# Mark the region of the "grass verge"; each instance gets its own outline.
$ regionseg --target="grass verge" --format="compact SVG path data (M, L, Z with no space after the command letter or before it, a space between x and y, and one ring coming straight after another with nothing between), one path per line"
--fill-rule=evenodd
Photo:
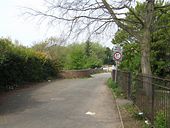
M140 115L140 111L139 110L131 101L127 100L123 94L123 92L120 86L116 83L110 78L107 81L107 83L108 87L113 91L111 92L115 95L116 99L116 102L118 105L121 115L124 126L124 128L149 128L145 123L145 119L143 115Z
M120 98L124 98L123 92L120 86L117 85L119 84L116 84L110 77L107 81L107 84L108 86L112 91L115 95L115 96Z

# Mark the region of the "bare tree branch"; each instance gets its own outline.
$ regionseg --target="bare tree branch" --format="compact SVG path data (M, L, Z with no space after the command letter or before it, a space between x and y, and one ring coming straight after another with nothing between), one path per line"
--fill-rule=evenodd
M140 40L141 38L141 36L136 32L132 29L131 29L126 25L121 22L120 21L116 16L109 4L105 1L107 0L102 0L103 2L103 3L109 12L115 22L118 26L126 31L130 34L134 36L136 36L134 37Z
M68 32L68 36L75 32L80 31L80 33L89 27L94 27L92 33L100 33L99 30L103 31L103 28L108 28L107 25L114 24L116 23L119 27L123 29L130 34L136 38L136 39L141 40L142 38L141 32L137 29L142 29L152 25L151 24L153 19L153 16L149 16L150 14L144 16L140 16L140 14L137 14L133 8L131 4L133 0L125 0L109 1L109 2L105 0L44 0L46 3L47 7L45 11L41 10L37 10L30 8L25 8L27 11L24 13L36 17L40 17L40 21L44 20L49 19L50 23L53 24L58 22L59 21L66 24L67 25L70 32ZM135 18L136 19L127 20L126 17L127 11L124 10L127 9ZM153 0L147 0L148 3L152 3L155 1ZM155 7L151 9L161 8L160 7L154 6ZM149 9L150 7L146 7L148 10L145 11L150 12ZM162 8L165 7L169 7L166 5L161 7ZM147 6L150 5L146 3Z

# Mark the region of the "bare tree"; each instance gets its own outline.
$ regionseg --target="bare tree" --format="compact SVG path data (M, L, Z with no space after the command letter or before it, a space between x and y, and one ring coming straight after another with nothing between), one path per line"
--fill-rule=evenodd
M54 24L64 23L66 28L64 28L68 30L68 36L74 34L78 35L90 29L92 34L101 34L109 29L114 29L115 24L120 28L126 31L140 42L141 50L141 65L142 73L151 75L150 54L151 31L151 27L153 27L153 21L155 12L159 9L169 7L167 6L156 6L156 2L161 2L161 0L155 1L157 0L147 0L143 2L145 6L145 11L140 14L135 12L134 8L137 2L138 1L132 0L45 0L45 5L43 10L36 10L32 8L26 8L25 13L39 18L40 21L48 20L50 24ZM126 16L129 11L136 19L128 20L126 18Z

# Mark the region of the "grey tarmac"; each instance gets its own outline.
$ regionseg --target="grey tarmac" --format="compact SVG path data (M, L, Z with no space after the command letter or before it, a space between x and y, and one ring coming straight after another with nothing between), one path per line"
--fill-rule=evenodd
M7 96L4 100L0 102L0 128L121 128L120 120L116 106L115 101L110 91L106 85L106 80L110 77L110 73L102 73L94 75L90 78L76 79L71 79L57 80L47 83L43 83L36 86L31 87L15 91Z

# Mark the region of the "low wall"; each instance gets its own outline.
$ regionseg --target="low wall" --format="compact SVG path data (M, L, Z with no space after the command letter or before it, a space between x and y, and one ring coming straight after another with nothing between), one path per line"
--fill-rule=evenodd
M64 70L59 73L59 77L62 78L81 78L90 77L91 75L92 74L99 73L103 71L102 69L87 69L83 70Z
M89 69L85 70L65 70L61 72L60 72L59 76L62 78L79 78L90 77L91 73L91 70Z
M91 74L101 73L105 72L103 69L99 68L95 69L89 69L91 70Z

